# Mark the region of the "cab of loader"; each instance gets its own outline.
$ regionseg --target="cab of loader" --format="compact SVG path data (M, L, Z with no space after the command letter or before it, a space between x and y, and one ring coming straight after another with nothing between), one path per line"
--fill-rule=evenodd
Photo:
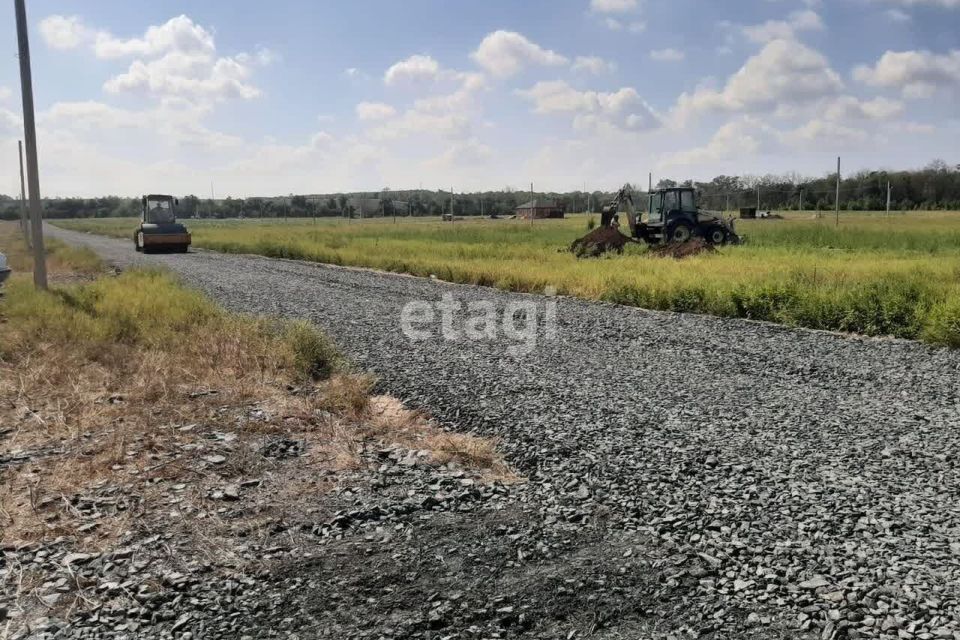
M669 242L680 243L699 237L711 244L739 243L740 239L734 229L733 221L724 219L720 213L703 210L698 205L696 190L692 187L674 187L654 190L649 193L647 210L638 224L635 233L636 237L643 239L649 243Z

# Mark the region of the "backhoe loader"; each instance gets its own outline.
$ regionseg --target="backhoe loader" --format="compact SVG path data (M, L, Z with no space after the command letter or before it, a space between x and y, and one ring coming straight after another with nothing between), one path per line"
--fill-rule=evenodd
M626 215L630 230L630 235L649 244L682 243L698 237L713 245L738 244L742 241L735 231L733 219L724 219L721 213L702 210L697 205L696 191L691 187L657 189L648 194L648 209L638 215L635 209L633 192L629 185L621 189L614 200L602 209L601 226L612 226L621 212Z

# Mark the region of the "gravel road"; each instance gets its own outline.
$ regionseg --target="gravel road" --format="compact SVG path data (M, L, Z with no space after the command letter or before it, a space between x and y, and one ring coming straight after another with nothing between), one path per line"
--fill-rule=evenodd
M313 637L584 637L879 637L960 639L960 354L905 341L855 338L736 320L655 312L569 299L517 294L391 274L200 251L182 255L140 256L129 243L50 228L51 236L90 246L121 268L138 264L164 265L232 310L311 319L326 330L357 364L379 376L383 389L430 413L449 427L499 437L508 459L528 481L509 489L510 498L468 518L443 508L416 517L417 534L376 544L390 520L357 528L354 547L339 546L322 561L294 567L273 588L295 631L299 620L312 620ZM491 301L497 310L531 302L541 321L555 303L556 338L542 328L535 348L524 354L514 339L409 340L401 330L401 308L411 300L438 301L446 294L463 303ZM414 579L393 565L412 556L424 558Z

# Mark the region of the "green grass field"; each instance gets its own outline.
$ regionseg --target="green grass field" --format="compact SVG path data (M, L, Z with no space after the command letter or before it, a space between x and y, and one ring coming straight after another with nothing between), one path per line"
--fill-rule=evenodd
M790 325L875 335L891 335L960 347L960 213L932 212L887 215L842 212L839 228L830 213L818 220L809 213L792 215L784 220L738 221L738 231L747 238L747 244L680 261L649 256L645 247L631 246L624 255L581 261L566 251L568 244L587 231L587 217L579 215L560 221L466 220L452 223L433 220L303 221L189 221L195 246L224 251L367 267L521 291L540 291L549 285L561 293L648 308L767 320ZM132 237L134 219L96 219L56 222L62 227L125 238Z

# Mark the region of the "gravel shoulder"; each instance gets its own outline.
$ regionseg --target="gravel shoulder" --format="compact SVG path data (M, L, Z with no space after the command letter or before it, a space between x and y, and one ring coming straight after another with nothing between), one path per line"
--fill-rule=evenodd
M342 526L318 523L318 551L311 560L291 560L260 578L247 603L258 602L242 624L193 637L237 637L238 628L253 637L454 637L880 637L960 639L960 460L960 353L897 340L862 339L726 319L655 312L563 298L555 299L367 271L201 251L180 255L139 256L129 243L50 228L50 235L89 246L120 268L143 264L167 267L232 310L308 318L328 332L360 368L377 374L381 389L427 411L450 428L499 437L507 458L526 483L404 511L402 491L348 494L352 515ZM401 330L401 309L409 300L439 301L446 293L464 304L489 300L499 312L509 305L556 303L557 336L541 335L530 353L518 353L512 340L409 340ZM400 490L386 467L380 477Z

